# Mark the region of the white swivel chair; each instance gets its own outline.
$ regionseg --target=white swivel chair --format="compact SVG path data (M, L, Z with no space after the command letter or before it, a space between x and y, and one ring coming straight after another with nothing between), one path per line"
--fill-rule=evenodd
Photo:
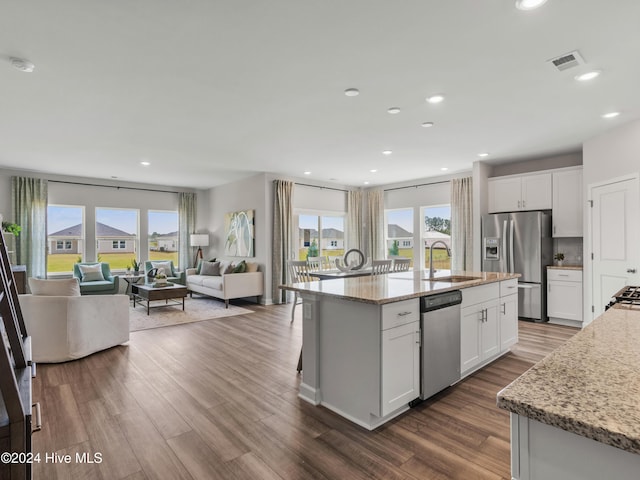
M392 260L372 260L372 267L371 274L374 275L385 274L391 272Z

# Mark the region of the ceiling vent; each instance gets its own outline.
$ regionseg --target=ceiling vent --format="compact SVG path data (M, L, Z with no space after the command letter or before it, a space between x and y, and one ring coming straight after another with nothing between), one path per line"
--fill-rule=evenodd
M578 51L574 51L549 60L548 61L559 71L564 71L585 64L584 60Z

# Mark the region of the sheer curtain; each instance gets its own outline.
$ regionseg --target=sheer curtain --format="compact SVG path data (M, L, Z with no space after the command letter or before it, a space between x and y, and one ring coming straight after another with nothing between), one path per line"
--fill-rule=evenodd
M385 259L384 233L384 192L380 189L367 191L367 229L369 252L371 259Z
M179 267L183 270L190 267L191 258L189 241L191 233L195 233L196 219L197 210L196 207L197 197L195 193L181 192L178 198L179 234Z
M21 177L12 177L12 205L14 222L22 227L21 233L16 239L16 257L18 264L26 265L27 277L46 278L47 268L47 231L46 227L48 199L48 182L44 179Z
M451 180L451 235L452 249L451 269L471 271L473 268L473 222L472 213L473 207L472 198L472 177Z
M292 201L294 182L283 180L274 180L273 240L272 245L272 297L274 303L286 303L287 296L285 291L278 288L279 285L287 283L287 261L294 257L292 241L293 227L293 212Z
M362 240L362 192L358 190L359 191L349 191L347 197L346 235L345 251L352 248L363 249Z

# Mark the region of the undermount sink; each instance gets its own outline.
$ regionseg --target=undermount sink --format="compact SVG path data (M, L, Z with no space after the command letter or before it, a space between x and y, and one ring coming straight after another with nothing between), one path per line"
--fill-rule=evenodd
M470 276L456 275L451 276L441 277L428 278L424 279L433 282L441 282L456 283L460 283L468 281L477 280L481 279L481 277Z

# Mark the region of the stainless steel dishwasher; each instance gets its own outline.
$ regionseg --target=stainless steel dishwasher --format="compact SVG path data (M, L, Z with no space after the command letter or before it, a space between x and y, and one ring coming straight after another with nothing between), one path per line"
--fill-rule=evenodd
M426 399L460 380L460 307L462 296L461 291L457 290L429 296L421 297L421 334L422 338L421 357L421 387L420 400Z

